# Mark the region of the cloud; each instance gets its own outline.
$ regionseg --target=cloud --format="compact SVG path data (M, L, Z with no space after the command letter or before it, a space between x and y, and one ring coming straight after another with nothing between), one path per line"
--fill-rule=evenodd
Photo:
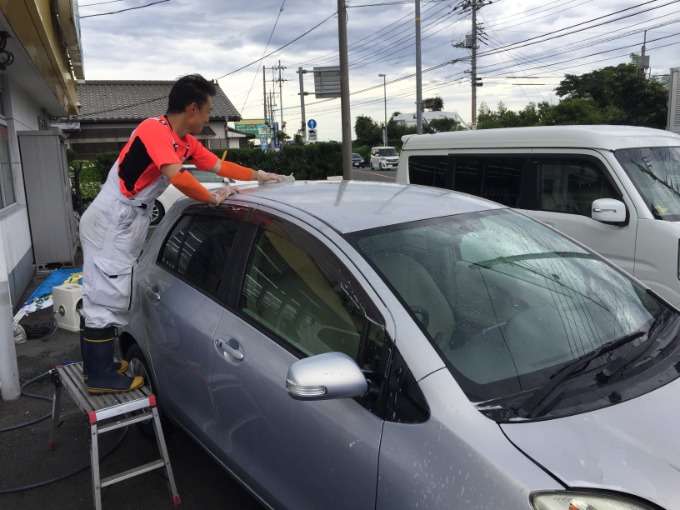
M219 0L173 0L144 8L99 17L84 16L146 5L153 0L127 0L115 3L86 0L79 9L86 79L174 79L181 75L196 72L216 79L245 118L260 118L263 114L263 65L267 90L276 92L275 120L281 120L280 104L289 135L301 124L298 66L311 71L313 67L338 65L338 39L337 0L258 0L250 3ZM640 53L646 29L652 74L667 74L670 68L680 66L678 46L680 39L680 6L677 1L585 0L497 0L479 10L477 18L484 35L478 51L477 70L485 85L477 89L477 108L484 102L494 109L501 100L511 109L521 109L531 101L558 102L553 90L566 73L579 74L628 61L630 52ZM415 112L415 33L414 2L347 0L347 20L352 124L357 115L366 115L381 123L384 113L384 95L387 91L387 111ZM460 1L421 0L421 29L423 98L441 96L446 110L457 111L467 122L471 119L470 50L460 46L471 29L470 15L459 8ZM340 140L340 99L322 100L305 96L306 118L317 119L319 138ZM304 90L314 91L312 74L304 74ZM387 74L385 91L379 73ZM280 60L282 66L280 83L277 69ZM280 84L284 98L278 97Z

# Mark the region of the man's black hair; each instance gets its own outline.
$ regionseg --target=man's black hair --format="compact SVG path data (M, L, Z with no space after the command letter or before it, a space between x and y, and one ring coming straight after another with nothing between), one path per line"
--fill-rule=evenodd
M177 80L169 93L167 114L174 114L183 112L186 107L195 102L200 110L207 101L209 96L214 97L217 92L215 85L210 81L197 74L183 76Z

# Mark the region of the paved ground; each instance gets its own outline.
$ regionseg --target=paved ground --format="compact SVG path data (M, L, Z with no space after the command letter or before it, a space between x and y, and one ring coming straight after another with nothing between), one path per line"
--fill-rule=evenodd
M36 378L23 392L39 395L46 399L31 398L25 395L14 401L0 400L0 510L68 509L81 510L93 508L91 473L89 466L89 430L82 416L77 413L65 418L57 433L58 448L53 451L47 449L50 421L46 419L35 424L8 431L3 430L50 415L53 386L48 377L40 377L58 363L81 360L78 333L58 329L46 339L30 339L25 343L16 345L21 385ZM263 510L261 506L186 435L176 430L165 430L166 440L175 477L184 510ZM166 482L156 471L111 486L103 490L103 507L130 510L152 510L173 508ZM107 476L158 458L156 446L141 436L135 427L130 427L124 436L117 431L101 436L100 452L112 451L101 462L102 476ZM51 307L23 318L20 324L36 328L51 324L53 311ZM354 179L394 182L396 172L376 172L369 169L354 169ZM19 303L23 303L34 289L47 277L48 273L37 273ZM76 408L65 395L64 408Z
M89 431L82 414L77 413L66 417L57 432L58 448L53 451L47 450L50 420L9 431L0 432L0 510L66 509L83 510L93 508L91 473L89 466ZM179 431L166 430L166 440L175 477L182 502L180 509L262 510L261 506L188 437ZM53 386L48 377L39 377L60 362L81 360L78 334L58 328L48 339L30 339L25 343L16 345L21 385L34 378L39 379L24 388L24 392L41 395L51 400ZM165 479L156 470L105 488L103 492L103 507L130 510L152 510L173 508ZM132 425L124 436L119 430L101 436L100 452L113 451L101 462L102 476L114 474L158 458L155 442L148 442ZM15 401L0 400L0 431L39 418L51 413L51 402L23 395ZM37 328L52 321L52 307L25 317L20 323ZM47 275L38 273L21 302ZM22 489L60 478L73 472L77 473L62 480L26 489ZM76 409L64 391L64 408Z

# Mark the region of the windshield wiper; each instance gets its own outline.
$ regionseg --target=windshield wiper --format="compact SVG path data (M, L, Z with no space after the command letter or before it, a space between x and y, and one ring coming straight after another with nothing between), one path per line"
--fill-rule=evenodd
M550 410L562 394L562 390L555 391L562 382L576 373L585 370L591 361L600 356L634 340L647 334L647 331L639 330L608 343L604 344L587 354L569 363L558 370L550 376L550 381L546 384L534 392L517 411L518 416L525 418L534 418Z
M666 340L677 337L680 327L680 323L676 320L669 334L664 334L659 330L659 334L655 334L657 329L662 329L669 324L670 319L678 316L672 313L667 320L661 317L657 318L648 331L648 341L642 343L633 350L625 355L617 357L596 374L596 378L599 383L603 384L610 381L615 376L620 375L640 359L650 353L653 347L660 345L660 340Z
M536 269L520 264L519 261L541 258L576 258L591 259L595 258L591 254L575 252L548 252L550 253L526 254L514 256L505 256L480 262L474 262L470 264L507 275L508 274L492 267L501 263L522 269L530 273L545 279L559 286L575 293L601 307L608 311L610 311L604 304L589 296L560 281L558 275L551 275L545 274Z

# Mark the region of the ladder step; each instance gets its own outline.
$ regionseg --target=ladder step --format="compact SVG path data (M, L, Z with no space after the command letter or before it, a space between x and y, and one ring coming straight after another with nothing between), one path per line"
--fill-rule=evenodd
M161 459L154 461L116 474L102 479L101 482L101 488L129 479L141 474L165 467L165 462Z
M73 363L68 365L57 366L56 373L52 372L55 389L52 412L52 426L49 444L53 444L53 432L61 419L60 398L62 386L66 389L76 404L87 418L91 433L90 453L93 460L92 473L93 497L96 510L101 510L101 489L108 486L157 469L165 468L165 473L174 504L178 504L180 500L175 483L161 426L155 397L146 386L129 392L91 395L83 380L82 363ZM161 458L102 479L100 476L98 435L147 420L153 420L157 443Z
M100 425L98 428L98 433L104 433L137 423L150 419L154 419L152 413L147 411L128 417L106 425Z

